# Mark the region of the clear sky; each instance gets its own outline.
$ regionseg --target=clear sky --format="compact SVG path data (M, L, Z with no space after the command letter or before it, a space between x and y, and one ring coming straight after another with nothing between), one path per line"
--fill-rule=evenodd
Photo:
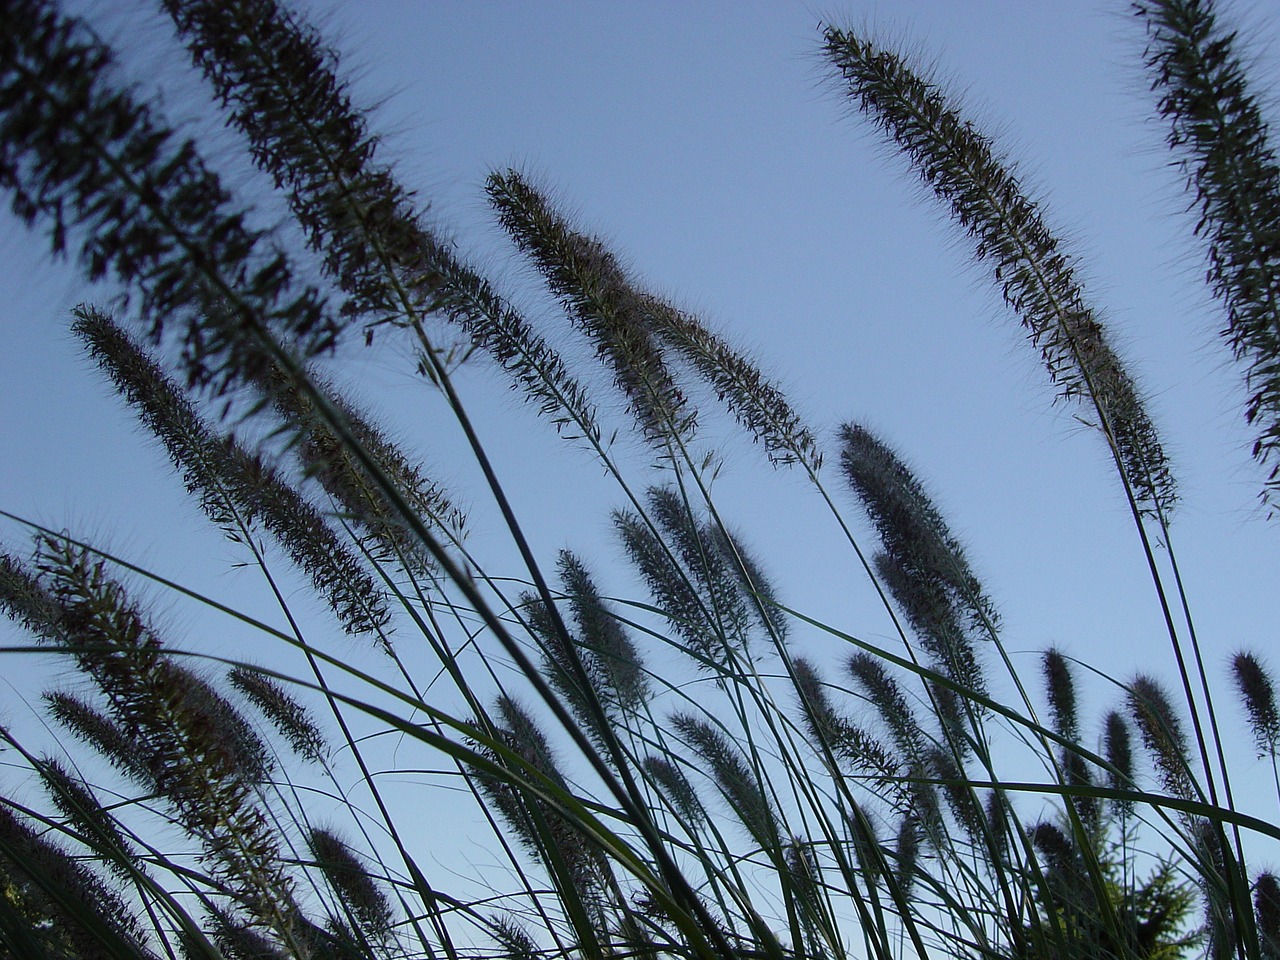
M1004 619L1006 643L1034 670L1034 654L1052 643L1122 679L1140 670L1173 679L1167 641L1131 522L1100 438L1054 400L1042 366L960 235L871 129L849 109L818 59L820 17L872 25L930 60L1001 143L1074 251L1090 292L1144 388L1182 488L1174 535L1209 662L1224 692L1227 656L1244 645L1267 653L1275 647L1280 520L1266 523L1256 497L1264 475L1250 459L1241 378L1216 334L1225 321L1200 282L1204 268L1182 197L1140 69L1143 35L1123 3L930 0L813 5L787 2L483 3L442 0L366 0L316 6L357 74L357 96L384 102L375 117L403 179L430 205L430 218L561 338L567 329L494 227L483 199L486 172L513 164L547 185L654 290L687 307L762 362L825 441L830 486L837 489L834 430L849 419L874 427L910 461L960 536ZM6 220L0 230L0 435L7 458L0 472L0 508L105 539L117 549L232 600L251 589L248 577L226 571L234 551L200 528L167 466L79 358L66 330L66 307L91 296L66 269L46 265L41 241ZM717 489L727 516L757 549L786 602L868 638L889 640L890 627L801 480L776 473L728 421L707 415L706 439L726 460ZM553 432L478 363L459 380L544 558L566 545L603 558L607 591L636 595L608 535L608 510L617 504L586 455L557 442ZM383 411L464 501L474 480L457 443L435 419L442 409L392 345L358 367L358 393ZM1261 4L1225 4L1243 19L1265 93L1277 88L1277 18ZM170 71L159 27L136 30L115 14L110 25ZM473 524L478 544L498 528L496 515L479 502ZM1085 711L1095 718L1112 699L1099 684ZM174 621L198 633L197 615L174 607ZM1242 774L1265 777L1242 748ZM567 353L585 359L589 349L565 339ZM1239 712L1225 714L1245 738Z

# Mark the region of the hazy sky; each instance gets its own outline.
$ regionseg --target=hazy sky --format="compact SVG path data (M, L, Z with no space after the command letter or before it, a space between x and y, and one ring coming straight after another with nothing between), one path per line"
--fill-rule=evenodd
M761 360L825 441L828 485L840 490L833 432L848 419L868 424L897 446L935 496L1004 616L1006 644L1034 671L1036 652L1053 643L1123 679L1139 669L1173 679L1167 641L1131 522L1100 438L1054 399L1043 368L961 236L865 122L853 114L819 60L818 20L827 15L901 39L947 78L985 128L994 131L1076 254L1089 290L1142 384L1182 485L1174 535L1209 663L1225 690L1226 657L1242 645L1268 652L1275 644L1280 521L1265 523L1256 499L1263 473L1250 459L1239 371L1216 336L1224 317L1206 295L1177 171L1171 169L1139 65L1144 36L1124 3L926 0L820 6L789 2L523 3L368 0L317 6L357 74L357 96L385 102L377 114L386 153L463 252L487 268L574 357L587 357L491 222L482 193L486 172L513 164L545 184L652 289L689 308ZM0 431L7 457L0 471L0 508L90 535L228 600L241 598L251 579L226 569L235 552L201 527L166 465L79 358L66 332L66 307L91 296L66 269L46 266L41 240L6 221L0 235ZM717 490L727 517L757 549L787 602L867 638L889 642L890 626L801 479L774 472L730 422L707 412L705 439L726 461ZM544 558L566 545L603 557L607 591L637 595L610 542L607 510L619 504L588 457L565 444L480 363L459 380ZM463 501L476 496L475 537L482 546L499 530L441 417L442 407L392 344L358 369L357 392L386 415ZM1226 4L1245 19L1264 89L1276 91L1275 18L1258 5ZM176 55L116 14L107 25L148 50L164 77ZM1096 718L1113 697L1097 684L1085 714ZM199 617L174 604L173 621L199 634ZM1244 749L1242 776L1263 777ZM645 457L638 441L622 439L638 462ZM1225 712L1244 738L1239 712Z

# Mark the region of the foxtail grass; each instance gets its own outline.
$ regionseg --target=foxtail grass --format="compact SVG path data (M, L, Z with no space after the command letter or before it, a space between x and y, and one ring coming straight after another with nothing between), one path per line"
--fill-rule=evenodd
M1023 675L979 567L906 459L868 427L848 421L826 440L758 363L691 313L642 287L622 256L580 227L521 171L491 172L485 193L508 240L542 280L531 311L466 262L398 178L325 37L278 0L161 2L182 46L303 238L253 227L250 206L161 108L119 80L108 44L52 0L0 0L0 181L18 214L121 295L113 307L79 307L73 329L115 393L155 437L206 516L265 582L275 608L261 615L176 584L74 536L27 523L34 547L0 553L0 607L33 650L65 668L57 686L30 696L52 740L37 750L6 730L15 776L0 787L0 952L27 958L184 956L313 960L512 958L818 960L939 956L1141 960L1278 955L1280 899L1273 874L1251 870L1253 834L1278 839L1280 829L1235 807L1203 658L1170 537L1178 486L1154 419L1079 280L1079 269L1012 165L939 85L861 33L825 26L823 55L857 108L898 149L960 227L1039 354L1057 394L1080 408L1110 449L1178 659L1179 698L1149 672L1107 687L1111 698L1096 713L1066 648L1045 651L1036 678ZM1140 3L1173 148L1184 153L1211 254L1210 285L1228 306L1230 342L1246 364L1260 461L1272 465L1267 210L1275 166L1237 55L1208 3ZM773 553L715 497L715 431L740 431L814 490L889 618L886 638L792 608ZM454 382L458 362L476 353L615 484L615 559L535 541ZM482 482L459 499L316 359L358 348L357 325L367 341L394 340L470 452ZM254 656L169 639L146 583L255 638ZM1278 721L1272 680L1253 653L1232 661L1243 723L1275 770ZM508 555L473 542L467 502L495 515ZM587 359L532 321L552 309L595 350ZM824 485L831 452L854 509Z

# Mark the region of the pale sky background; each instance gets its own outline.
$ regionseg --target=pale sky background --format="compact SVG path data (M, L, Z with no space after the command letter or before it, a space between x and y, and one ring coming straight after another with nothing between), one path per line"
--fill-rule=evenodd
M817 56L822 15L904 39L948 79L986 130L995 130L1058 231L1069 236L1086 285L1145 390L1182 488L1173 534L1228 728L1238 733L1237 776L1256 786L1250 813L1275 818L1269 770L1254 762L1225 674L1229 654L1244 646L1269 654L1275 647L1280 520L1266 523L1256 497L1264 474L1250 459L1240 374L1216 334L1225 320L1202 286L1203 254L1189 239L1191 223L1140 68L1143 33L1123 3L938 0L812 5L791 2L519 3L372 0L314 6L329 13L326 28L358 72L357 98L384 101L375 121L404 181L430 203L430 217L558 338L567 329L493 224L482 195L487 171L513 164L531 173L620 255L649 288L688 308L758 358L824 440L828 481L855 520L861 518L838 475L834 431L848 419L871 425L911 463L961 538L1004 619L1004 638L1037 689L1036 654L1051 643L1121 679L1143 670L1174 682L1166 636L1133 528L1101 440L1057 404L1038 357L970 254L970 246L869 126L851 113ZM121 553L234 602L258 603L253 574L227 569L235 554L185 501L168 465L80 358L67 333L66 308L92 296L67 268L47 265L42 240L5 220L0 230L0 440L0 508L104 540ZM726 460L716 491L724 513L756 549L787 603L867 639L891 644L890 629L833 525L801 478L774 471L734 425L707 409L704 436ZM540 554L550 563L565 545L597 558L606 592L638 595L609 536L608 509L620 505L586 455L563 443L480 362L458 378ZM357 392L382 411L460 500L476 499L474 543L505 564L497 517L482 501L437 397L413 378L411 363L391 348L357 361ZM1275 107L1278 17L1263 4L1231 3L1256 62L1260 93ZM106 23L146 50L139 78L181 71L159 28L137 29L115 14ZM198 613L169 600L161 604L188 644L221 643L225 625L206 625ZM15 720L35 681L15 661L0 712ZM1083 701L1091 732L1115 694L1096 682ZM795 645L837 671L839 651L798 631ZM565 338L565 352L585 360L589 349ZM21 535L9 527L5 542L22 550Z

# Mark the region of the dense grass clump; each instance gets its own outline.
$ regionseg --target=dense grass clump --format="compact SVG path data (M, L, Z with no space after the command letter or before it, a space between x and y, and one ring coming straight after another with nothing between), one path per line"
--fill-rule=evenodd
M106 288L101 305L75 308L69 329L243 564L260 572L273 612L222 604L70 532L13 517L0 564L0 608L12 622L11 655L32 651L59 665L54 686L25 692L48 733L0 729L10 764L0 788L0 958L691 958L762 960L925 957L1167 960L1280 956L1280 884L1255 861L1280 828L1238 801L1224 745L1244 731L1276 771L1280 731L1274 679L1261 657L1243 650L1231 662L1238 716L1220 712L1171 536L1181 504L1176 471L1144 395L1082 282L1080 265L1003 151L913 60L861 32L826 23L816 37L832 80L953 220L1077 420L1098 436L1148 571L1172 667L1110 680L1102 710L1082 691L1093 675L1061 645L1019 660L1002 624L1000 598L908 459L868 426L848 420L827 440L745 350L663 295L523 170L490 172L484 193L512 251L545 296L533 311L457 252L386 158L330 44L281 0L162 0L173 41L262 179L224 173L214 153L124 79L114 50L58 0L0 0L0 184L17 214ZM1280 173L1238 43L1211 2L1141 0L1132 10L1147 27L1145 64L1208 251L1208 288L1226 307L1226 341L1244 368L1264 505L1275 506L1280 422ZM737 431L811 495L892 632L793 608L751 524L712 495L721 465L707 439ZM493 461L456 381L462 361L483 362L611 485L613 554L544 545L528 534L534 515ZM407 356L475 464L476 484L453 492L341 383L341 369L376 339ZM254 662L177 640L160 597L191 599L256 640ZM270 183L287 226L262 230L239 184ZM472 510L494 517L508 543L496 559L470 536Z

